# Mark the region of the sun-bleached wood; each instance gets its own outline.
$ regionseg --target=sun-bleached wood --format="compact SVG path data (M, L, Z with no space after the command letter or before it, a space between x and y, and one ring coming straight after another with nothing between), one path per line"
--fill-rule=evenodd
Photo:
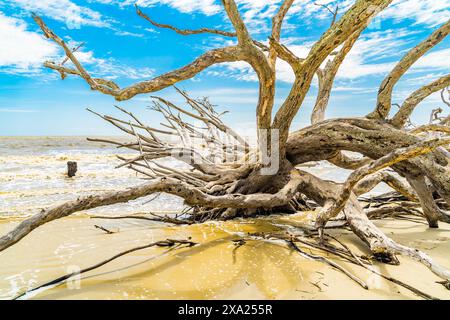
M82 197L47 209L25 220L0 239L0 251L10 247L41 225L82 210L123 202L161 192L184 198L186 207L181 218L169 217L161 222L181 224L281 213L290 213L307 209L310 201L321 208L315 222L321 233L328 220L341 213L350 228L367 246L377 260L389 263L398 263L395 254L405 255L425 265L441 278L449 280L449 272L422 252L397 243L388 237L369 220L357 196L367 192L383 181L419 208L431 228L450 221L450 217L439 205L450 204L450 156L445 146L449 141L449 116L441 116L443 109L435 109L429 123L422 126L405 128L405 124L417 105L432 93L441 90L442 104L448 105L448 74L417 90L406 99L392 119L387 119L392 103L392 90L399 80L418 59L446 37L449 31L450 23L446 22L404 56L381 84L375 111L366 117L326 119L325 115L336 76L346 57L372 19L392 2L388 0L358 0L338 18L338 11L324 7L333 14L331 25L314 44L305 58L299 58L283 43L282 32L283 22L288 19L294 0L284 0L274 14L271 31L267 42L254 40L239 11L239 6L232 0L221 0L233 32L213 28L185 29L157 22L137 7L137 14L157 28L168 29L181 35L210 34L237 39L237 44L207 51L187 65L154 78L123 87L111 80L93 77L77 58L75 53L81 46L71 48L35 14L34 19L46 37L62 48L66 56L61 63L48 61L43 65L60 73L62 80L69 75L78 76L93 89L122 102L141 94L153 93L188 79L217 64L240 61L248 63L257 75L259 88L258 98L255 104L258 141L252 146L225 122L209 100L191 97L187 92L174 88L184 100L185 105L176 104L160 96L152 96L152 110L159 113L164 120L158 128L147 125L132 113L118 106L126 119L90 111L126 134L132 140L126 143L105 138L91 139L131 150L136 156L117 156L122 162L118 167L127 167L149 181L144 185L110 193ZM353 171L344 184L323 180L298 168L310 162L323 160ZM275 109L277 59L286 61L294 71L295 79L285 100ZM319 79L319 88L309 126L290 131L294 118L298 113L316 75ZM278 150L267 149L269 155L277 151L279 167L275 173L262 174L271 163L265 163L261 154L266 142L275 136L274 131L279 133ZM177 169L156 160L173 157L184 162L188 169ZM201 145L190 145L189 140L198 138L206 141ZM358 153L358 157L348 156L347 151ZM431 140L429 132L440 136ZM369 101L360 101L362 109ZM269 136L261 135L265 129ZM192 125L199 121L202 126Z

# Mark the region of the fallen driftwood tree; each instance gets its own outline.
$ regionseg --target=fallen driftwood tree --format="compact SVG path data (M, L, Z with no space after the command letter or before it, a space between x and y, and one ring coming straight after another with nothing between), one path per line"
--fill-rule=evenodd
M272 20L272 28L268 43L262 43L252 39L233 0L222 0L223 6L234 28L233 32L211 29L185 30L156 22L136 7L137 13L156 27L167 28L184 35L208 33L237 39L237 44L208 51L186 66L154 78L122 88L111 80L92 77L73 54L79 47L72 49L36 15L35 20L47 38L56 43L64 50L66 56L62 63L46 62L44 66L58 71L63 79L68 75L80 76L92 89L113 97L118 101L128 100L137 95L155 92L195 76L202 71L219 63L245 61L252 67L259 79L259 96L256 106L257 142L254 147L222 121L221 116L207 99L194 99L185 92L175 88L186 101L187 108L179 106L161 97L153 96L153 110L162 114L166 121L161 128L149 127L131 113L118 107L127 118L121 119L106 115L96 114L132 137L129 143L108 140L90 139L109 143L136 151L135 158L120 158L125 166L143 175L150 182L121 191L83 197L45 210L23 221L12 231L0 238L0 252L9 247L43 224L79 211L127 201L161 192L183 197L187 208L180 216L147 218L168 223L193 223L279 213L291 213L311 209L311 202L320 208L315 225L318 231L317 244L322 245L328 240L323 231L329 221L341 215L345 223L370 249L375 259L387 263L398 264L397 255L405 255L422 263L448 284L450 272L421 251L397 243L385 235L369 218L393 217L404 208L413 208L408 212L425 218L430 228L437 228L440 221L449 223L450 215L444 210L450 206L450 171L448 146L449 118L438 117L441 110L434 110L429 125L411 128L409 118L417 105L429 95L442 90L442 100L448 105L447 98L450 75L446 75L415 91L406 99L392 118L388 118L392 105L392 93L396 83L417 60L446 37L450 30L450 20L442 25L404 56L382 82L373 112L362 118L325 119L325 113L336 73L355 42L374 16L390 4L389 0L358 1L338 19L334 11L332 24L312 47L306 58L299 58L280 42L283 20L294 0L284 0ZM402 201L414 205L385 207L375 212L357 198L383 181L395 190ZM354 170L344 184L324 180L302 170L301 165L316 161L327 161L339 167ZM290 133L292 121L300 109L315 74L319 80L319 91L311 118L311 125ZM277 59L287 61L296 77L288 96L274 114ZM171 157L185 162L189 169L176 169L154 160ZM284 239L293 248L304 255L292 239ZM350 157L346 151L360 153L360 158ZM353 257L353 262L360 264L358 258Z

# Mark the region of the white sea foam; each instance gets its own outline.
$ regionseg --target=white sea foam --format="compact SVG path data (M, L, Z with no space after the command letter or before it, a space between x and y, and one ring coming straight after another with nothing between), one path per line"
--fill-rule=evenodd
M101 192L119 190L143 183L143 179L133 171L126 168L114 168L121 162L115 155L119 154L136 156L132 150L120 149L108 144L87 141L85 137L0 137L0 216L20 216L32 214L43 208L84 195ZM98 214L104 212L122 214L139 211L179 211L182 207L182 201L174 196L162 195L149 203L148 200L152 197L139 199L128 203L93 209L88 212ZM304 169L323 178L341 182L345 180L350 171L337 168L327 163L322 163L317 166L308 167ZM66 161L78 161L78 171L75 178L66 178ZM181 167L180 161L164 159L165 165L171 167ZM126 141L124 137L115 139Z

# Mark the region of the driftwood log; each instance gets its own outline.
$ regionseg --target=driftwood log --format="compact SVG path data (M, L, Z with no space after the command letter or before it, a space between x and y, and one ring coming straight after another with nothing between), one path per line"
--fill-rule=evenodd
M191 78L209 67L226 62L245 61L252 67L259 79L259 96L256 102L257 144L251 145L221 120L221 116L207 99L196 99L175 87L188 106L179 106L161 97L153 96L153 110L162 114L166 121L160 129L148 126L131 113L119 107L126 119L94 113L130 136L130 143L107 140L91 139L134 150L137 156L131 158L120 157L122 164L149 180L146 184L121 191L83 197L45 210L19 224L15 229L0 238L0 251L10 247L40 225L82 210L123 202L161 192L175 195L184 199L187 207L182 219L189 223L199 223L213 219L220 220L276 213L290 213L304 210L307 203L312 202L321 207L315 224L321 235L329 220L341 214L350 228L367 246L379 261L398 264L397 255L405 255L423 264L445 281L450 281L450 272L421 251L396 243L370 221L357 197L384 181L409 201L417 204L430 227L436 228L440 222L449 223L449 214L436 204L438 198L450 206L450 173L448 145L449 117L438 117L438 111L426 126L409 129L409 117L419 103L434 92L442 91L442 100L448 106L447 98L450 76L446 75L415 91L400 106L392 118L388 118L392 107L392 92L397 82L417 60L446 37L450 30L450 20L443 24L416 46L410 49L381 83L376 104L366 117L354 118L325 119L325 114L336 73L350 50L373 18L390 4L392 0L359 0L339 17L334 11L331 25L314 44L305 58L299 58L281 42L282 23L294 0L285 0L272 19L272 30L267 44L253 40L233 0L221 0L234 30L230 32L206 28L187 30L156 22L136 6L137 14L155 26L186 35L205 33L237 39L236 44L208 51L187 65L149 80L122 87L110 80L92 77L61 37L50 30L42 19L35 15L34 19L46 37L62 48L70 65L48 61L44 65L60 73L63 79L68 75L79 76L92 89L113 97L118 101L128 100L138 95L155 92ZM339 167L354 170L344 184L323 180L300 169L300 165L325 160ZM276 64L277 59L285 60L296 74L291 90L282 104L275 110ZM319 80L319 90L309 126L292 131L291 124L300 109L316 74ZM173 157L185 162L190 168L185 170L169 167L155 160ZM346 151L359 153L359 158L350 157ZM192 125L192 121L201 122L202 126ZM191 143L200 138L202 143Z

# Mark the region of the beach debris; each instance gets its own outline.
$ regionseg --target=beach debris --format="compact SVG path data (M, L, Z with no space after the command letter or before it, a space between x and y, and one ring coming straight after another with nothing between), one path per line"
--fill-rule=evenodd
M309 241L292 234L280 239L294 251L306 258L322 262L343 273L363 288L368 287L366 283L328 258L310 252L313 248L350 260L363 267L367 263L343 249L337 250L326 246L327 236L325 232L331 221L341 220L345 223L335 227L348 228L358 237L379 263L400 264L396 254L408 257L422 264L443 280L450 281L450 271L420 250L401 244L389 237L370 219L386 217L419 221L422 215L430 228L437 228L439 223L450 223L450 215L443 208L450 203L450 144L449 131L450 117L432 116L428 125L411 129L410 117L419 103L432 94L441 91L443 103L449 105L447 97L450 84L450 74L444 75L411 93L395 112L391 112L394 87L402 77L416 62L450 33L450 20L445 22L414 47L407 51L381 83L371 113L364 116L324 119L334 81L340 66L371 20L393 0L358 0L336 19L337 11L321 6L333 15L332 23L304 57L299 57L280 41L283 21L294 0L284 0L274 18L268 44L253 40L234 0L222 0L223 6L234 28L233 32L204 28L196 30L182 30L168 25L156 24L182 34L210 33L237 39L235 44L207 51L185 66L150 79L123 87L108 78L93 77L66 42L46 25L42 18L34 13L33 18L42 31L45 37L63 49L70 65L46 61L43 65L64 75L80 76L91 89L113 97L118 101L130 100L137 95L153 93L172 86L184 103L175 103L158 96L152 96L150 109L159 114L163 122L159 128L148 126L134 114L116 105L123 117L106 115L87 109L128 135L131 140L125 143L112 138L91 138L87 140L111 144L118 148L132 150L135 154L120 153L121 166L133 170L148 182L117 191L85 196L49 208L23 221L0 239L0 252L10 247L41 225L83 210L120 203L162 193L182 198L187 209L181 217L155 216L149 218L174 224L196 223L301 212L308 216L313 203L319 208L314 227L317 242ZM195 98L175 86L178 82L192 78L217 63L246 62L257 74L259 93L256 103L256 143L252 144L224 122L222 114L207 97ZM367 209L357 197L367 193L380 183L385 183L402 195L401 203L392 208L379 208L379 203L371 201ZM352 172L344 182L325 180L299 166L322 160ZM295 78L285 100L278 104L276 59L284 60L291 68ZM318 81L316 102L310 115L310 125L300 127L295 119L299 111L306 112L304 104L316 76ZM183 170L160 160L170 159L185 163ZM138 15L151 21L137 6ZM358 158L350 157L346 152L358 153ZM415 290L421 297L432 297ZM440 194L439 206L434 193ZM372 101L359 101L363 105ZM416 202L418 206L406 206ZM371 270L383 277L387 276Z
M68 161L67 164L67 173L68 177L74 177L77 171L77 162L73 161Z
M98 225L94 225L94 227L103 231L108 234L112 234L117 232L115 232L110 230L104 227Z

